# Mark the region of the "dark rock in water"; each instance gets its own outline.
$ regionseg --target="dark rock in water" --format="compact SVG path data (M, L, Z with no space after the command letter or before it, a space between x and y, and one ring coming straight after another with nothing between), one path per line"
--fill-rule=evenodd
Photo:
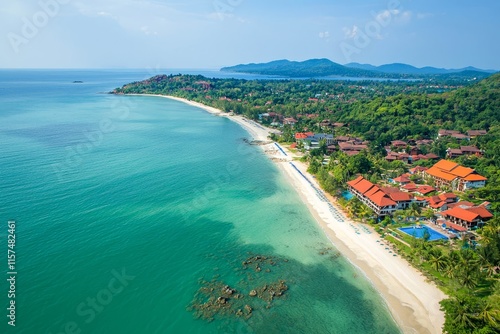
M227 295L231 295L237 291L233 289L227 285L223 287L222 292L222 293Z
M244 261L240 262L244 270L252 268L259 274L254 273L253 270L241 272L241 267L234 270L239 270L243 277L234 288L224 283L219 277L219 275L213 276L211 281L199 280L200 287L188 309L193 312L195 317L203 319L210 322L220 318L241 317L245 319L251 318L254 310L253 307L259 305L260 309L264 312L271 307L274 300L282 297L288 288L286 284L285 280L279 280L272 283L266 282L267 273L271 272L270 266L279 266L284 262L288 262L288 260L280 258L261 255L257 255L249 253L249 257ZM250 298L257 305L249 305ZM256 282L263 285L259 287L255 287Z

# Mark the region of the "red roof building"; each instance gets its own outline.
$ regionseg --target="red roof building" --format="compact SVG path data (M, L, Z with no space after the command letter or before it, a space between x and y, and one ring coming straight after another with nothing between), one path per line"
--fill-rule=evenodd
M470 130L466 133L470 136L468 137L474 138L478 136L482 136L487 134L487 131L485 130Z
M473 210L472 208L466 209L457 206L451 209L445 210L447 211L442 212L442 215L447 218L453 223L461 226L469 230L480 225L483 225L485 220L490 218L486 218L492 213L477 210ZM485 218L482 217L483 214Z
M392 214L393 212L397 210L397 203L393 200L377 186L365 179L361 176L351 181L346 182L351 192L356 196L366 205L378 216L384 216Z
M400 185L404 185L410 183L411 181L408 174L402 174L402 175L398 177L393 179L394 182L400 184Z
M415 183L409 183L402 186L403 191L414 192L417 190L418 190L418 188Z
M415 191L415 192L424 196L429 194L430 193L435 191L436 189L430 186L426 185L421 185L423 186L419 186Z
M487 179L479 174L473 169L461 166L454 162L446 160L441 160L425 172L426 177L433 179L437 188L448 187L453 190L464 191L468 189L484 187Z

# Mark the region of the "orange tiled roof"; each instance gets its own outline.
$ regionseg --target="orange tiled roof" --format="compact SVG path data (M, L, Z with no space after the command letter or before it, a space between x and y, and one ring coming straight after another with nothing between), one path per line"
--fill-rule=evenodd
M435 209L436 209L440 208L446 204L448 204L444 201L436 202L430 202L429 200L429 206Z
M466 201L458 201L460 202L453 203L449 203L448 206L450 209L457 206L468 207L473 207L474 205L473 203Z
M458 197L453 193L443 193L445 194L440 194L439 197L441 200L454 199Z
M296 133L295 135L295 139L306 139L308 136L304 133Z
M396 187L381 187L380 190L381 190L386 194L394 193L396 192L400 192L400 189Z
M432 187L427 185L423 185L423 186L418 187L417 191L422 194L425 195L436 190Z
M473 169L461 166L458 166L449 172L450 173L459 177L463 178L469 175L475 171Z
M389 194L389 196L392 200L397 202L404 201L410 201L412 198L413 197L409 194L405 192L397 192Z
M426 173L432 176L440 178L445 180L450 181L454 180L456 177L456 176L449 173L443 171L434 165L434 166L427 170Z
M365 178L362 177L364 176L359 176L355 179L347 182L347 184L353 187L354 185L358 183Z
M450 171L456 167L458 166L458 164L454 162L447 160L442 159L433 166L445 171Z
M460 225L450 222L445 222L446 226L447 226L452 229L460 232L464 232L468 229Z
M477 174L470 174L463 179L466 181L486 181L487 179L487 178L481 175Z
M356 184L354 188L358 191L363 194L368 191L368 190L374 186L371 182L365 179L362 180Z
M393 205L394 206L398 204L396 203L386 196L382 191L379 191L369 197L368 198L374 203L378 206L381 207L389 206Z
M465 209L458 207L454 207L454 208L444 211L443 214L463 220L464 220L468 222L472 222L477 219L480 215L467 209Z
M474 207L467 209L467 210L477 214L483 219L488 218L492 218L493 216L494 215L485 208L481 206L477 206L479 207Z
M378 186L374 186L371 188L363 194L365 196L369 198L372 195L381 190Z

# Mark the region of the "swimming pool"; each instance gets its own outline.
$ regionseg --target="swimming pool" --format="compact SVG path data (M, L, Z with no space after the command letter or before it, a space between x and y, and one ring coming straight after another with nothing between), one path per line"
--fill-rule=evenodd
M349 200L353 198L355 196L349 191L345 191L342 193L342 197L347 200Z
M425 230L426 232L427 230L431 237L427 240L432 241L442 239L447 240L448 238L447 236L442 234L431 228L426 226L417 226L413 225L415 226L405 227L399 228L399 230L407 234L416 238L423 238L424 236Z

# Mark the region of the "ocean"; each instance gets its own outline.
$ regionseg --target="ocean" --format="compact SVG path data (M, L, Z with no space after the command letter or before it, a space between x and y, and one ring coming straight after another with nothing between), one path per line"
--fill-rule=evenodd
M0 70L0 255L2 272L7 276L8 220L16 221L16 271L15 298L8 297L9 285L4 278L0 284L0 297L4 312L0 333L400 333L383 300L370 282L333 247L294 190L260 148L246 143L249 134L229 119L212 115L198 108L163 98L104 94L126 83L147 78L155 74L145 70ZM8 326L8 304L14 298L16 307L16 327ZM217 76L216 72L198 71L202 75ZM258 296L248 296L255 289Z

